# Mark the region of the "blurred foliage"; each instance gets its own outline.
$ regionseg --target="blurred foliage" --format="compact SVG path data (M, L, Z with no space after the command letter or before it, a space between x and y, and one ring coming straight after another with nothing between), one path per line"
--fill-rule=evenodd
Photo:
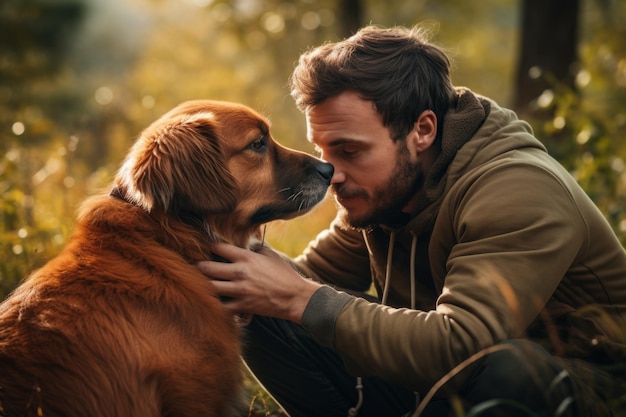
M576 86L575 91L535 67L535 77L545 77L552 87L544 91L529 107L537 111L533 120L536 134L547 146L551 154L569 170L610 221L622 243L626 244L626 172L625 167L626 147L626 24L626 1L583 1L582 20L582 39L579 46L580 61L572 70L575 76Z
M31 270L39 266L59 252L72 229L75 210L82 199L108 184L131 143L144 127L175 105L188 99L207 98L244 102L270 117L274 136L285 145L307 151L313 150L306 140L304 118L295 107L287 89L287 79L300 53L309 47L342 38L348 30L340 25L338 0L3 0L0 4L0 262L0 300ZM622 0L583 0L581 14L580 61L575 67L577 90L571 90L538 69L531 76L546 77L552 87L528 105L539 114L532 122L538 136L572 173L612 223L622 242L626 243L626 60L626 3ZM443 46L454 60L453 81L493 98L505 106L510 104L519 38L519 0L485 0L477 3L463 0L421 0L409 1L361 0L363 22L386 26L424 24L432 28L435 42ZM275 248L295 256L334 216L333 202L328 200L311 214L288 222L276 222L268 227L268 240ZM257 402L272 401L261 392Z
M5 0L0 6L0 188L3 198L0 207L0 300L29 272L56 254L64 244L72 228L75 211L79 202L108 183L137 134L158 116L184 100L203 98L239 101L258 109L272 119L274 136L285 145L307 151L314 150L306 140L304 118L295 107L287 89L287 79L300 53L310 47L345 36L346 29L339 26L339 0L132 0ZM532 120L538 136L576 177L612 223L623 242L626 238L625 195L626 64L625 7L623 0L587 0L583 2L579 64L576 68L578 90L570 91L552 79L553 87L529 105L550 111L550 117ZM363 22L386 26L424 24L432 28L434 40L445 48L454 60L453 79L457 85L465 85L506 105L510 102L519 31L519 1L509 0L470 2L459 0L396 2L361 0ZM295 256L334 214L333 203L329 200L313 213L289 222L276 222L268 227L268 239L274 247Z

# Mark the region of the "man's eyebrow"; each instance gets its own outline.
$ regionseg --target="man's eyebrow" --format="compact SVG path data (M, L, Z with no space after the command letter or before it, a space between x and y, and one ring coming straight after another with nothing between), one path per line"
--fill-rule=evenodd
M358 143L358 141L353 139L347 138L336 138L338 139L333 139L325 143L324 145L328 147L339 146L345 144L349 144Z

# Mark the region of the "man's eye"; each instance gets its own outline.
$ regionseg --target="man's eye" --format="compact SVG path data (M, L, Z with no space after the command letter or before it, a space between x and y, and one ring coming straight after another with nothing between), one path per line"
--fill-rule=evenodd
M251 149L255 151L260 152L264 151L267 146L267 141L265 137L261 137L255 140L249 145Z
M351 157L353 157L357 155L359 151L360 150L356 147L348 146L344 146L341 150L344 156Z

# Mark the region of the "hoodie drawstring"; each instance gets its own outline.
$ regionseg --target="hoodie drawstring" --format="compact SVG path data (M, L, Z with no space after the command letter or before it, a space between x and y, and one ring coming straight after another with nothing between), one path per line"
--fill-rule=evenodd
M416 283L415 264L416 254L417 240L417 236L414 234L412 234L412 240L410 258L410 289L411 293L410 308L415 310L416 306Z
M385 278L381 304L386 305L390 286L391 276L392 261L395 242L395 230L391 230L386 263ZM410 306L411 309L415 309L416 305L416 296L415 291L416 281L415 266L417 239L416 235L412 233L412 239L410 257L410 289L411 293ZM357 404L348 410L348 417L356 417L363 402L363 388L362 377L356 377L356 388L358 396ZM372 252L368 242L366 233L364 230L362 234L370 256ZM416 403L419 403L419 396L416 392Z
M384 287L382 296L381 305L387 305L387 301L389 288L391 279L391 275L392 259L395 241L395 231L391 230L388 249L386 266Z

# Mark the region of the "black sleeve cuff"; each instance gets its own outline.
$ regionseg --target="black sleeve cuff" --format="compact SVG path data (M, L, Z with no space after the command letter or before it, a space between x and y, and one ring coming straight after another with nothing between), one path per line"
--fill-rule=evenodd
M322 286L313 294L306 307L302 317L302 326L317 339L320 344L329 347L334 348L335 338L335 330L337 317L346 304L356 298L344 292L338 291L328 286Z

